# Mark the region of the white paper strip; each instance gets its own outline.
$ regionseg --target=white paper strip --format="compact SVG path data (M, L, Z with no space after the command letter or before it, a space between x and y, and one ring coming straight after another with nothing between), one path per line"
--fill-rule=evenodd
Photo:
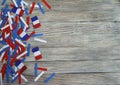
M35 5L35 8L39 8L39 6L37 5ZM30 4L30 7L32 7L32 4ZM43 7L43 5L40 6Z
M26 82L28 82L27 78L24 78L26 77L21 74L21 78ZM17 66L16 68L15 66L15 72L19 71L18 70ZM13 77L13 79L14 79L14 78Z
M38 80L45 72L46 71L42 71L34 80L35 82L38 81Z
M44 39L36 38L35 36L34 40L45 43L47 43L47 41L43 40Z
M5 28L9 27L9 23L8 25L6 25L0 29L2 30L7 29Z
M25 82L29 82L28 81L22 74L21 77Z
M16 38L15 40L21 44L21 45L25 47L25 44L23 42Z
M18 6L15 0L12 0L16 7L18 7Z
M27 54L27 51L24 52L18 56L17 55L17 59L20 59L23 55Z
M8 45L4 45L0 50L1 51L6 48L10 46Z
M23 23L24 23L27 28L28 28L28 26L24 19L21 17L20 18Z
M22 0L22 3L26 5L26 6L30 5L28 3Z

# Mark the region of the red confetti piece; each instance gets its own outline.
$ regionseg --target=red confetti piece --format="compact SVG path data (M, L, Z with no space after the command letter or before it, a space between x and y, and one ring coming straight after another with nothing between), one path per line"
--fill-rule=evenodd
M11 38L7 38L6 40L5 38L6 43L13 49L17 48L16 47Z
M42 0L42 1L46 6L48 9L51 9L51 5L49 4L48 3L46 0Z
M26 19L26 22L29 26L30 22L30 18L29 15Z
M18 72L18 82L20 85L22 81L20 72Z
M3 80L6 72L6 68L7 64L5 64L7 63L3 64L1 71L2 75L2 78Z
M33 11L35 6L36 2L33 2L29 12L29 14L32 14Z
M45 71L47 71L47 68L38 68L38 70Z
M18 27L19 20L20 20L19 16L16 16L15 21L15 22Z

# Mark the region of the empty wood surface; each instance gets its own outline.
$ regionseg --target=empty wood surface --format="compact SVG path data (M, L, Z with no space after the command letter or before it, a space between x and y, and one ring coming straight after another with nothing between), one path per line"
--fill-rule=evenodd
M27 59L25 63L28 67L27 71L24 74L29 80L28 84L23 81L23 85L48 85L44 83L43 84L44 79L48 77L52 72L56 73L56 77L47 84L50 85L120 85L120 0L46 0L52 5L52 9L50 10L44 7L46 14L44 15L43 16L38 8L36 8L31 16L38 15L39 19L42 24L41 28L36 30L37 33L44 33L45 36L39 38L49 41L48 42L47 44L46 44L35 41L33 39L29 40L29 43L33 46L31 47L39 46L41 51L43 55L43 59L36 62L42 67L46 67L49 69L48 70L42 78L37 82L33 82L34 78L34 63L35 63L33 54L31 52L31 56L27 57ZM41 0L25 0L26 2L31 3L34 1L38 2ZM12 85L18 85L17 82L13 84L11 84ZM6 84L4 80L4 85L10 85L10 84ZM28 31L30 32L33 30L32 28ZM8 3L12 3L9 0Z

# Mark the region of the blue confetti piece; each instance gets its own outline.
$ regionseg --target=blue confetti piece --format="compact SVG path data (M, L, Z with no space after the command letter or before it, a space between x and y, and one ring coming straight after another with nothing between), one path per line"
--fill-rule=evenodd
M13 83L17 80L18 76L17 76L10 82Z
M25 44L27 44L27 42L22 42Z
M25 26L25 25L20 19L21 27L23 30Z
M9 65L11 64L8 64L8 68L11 70L12 74L15 73L15 70ZM14 75L12 75L12 76L13 76Z
M25 62L26 58L23 58L21 61L21 62Z
M17 29L16 29L12 31L12 36L15 41L16 37L18 40Z
M15 63L15 66L18 67L21 62L21 60L17 60Z
M45 15L45 12L40 3L39 1L38 4L39 8L43 15L44 13Z
M6 4L5 9L2 11L4 11L3 14L6 14L9 10L8 11L9 6L10 5Z
M0 41L1 44L6 45L6 42L4 41Z
M35 62L34 71L34 75L37 76L38 76L38 70L37 67L38 69L38 64L36 63Z
M41 33L42 34L35 34L31 36L33 37L37 37L45 35Z
M13 7L11 11L11 12L16 13L16 12L18 8L17 7Z
M6 72L6 82L9 83L9 75L7 71ZM7 68L7 70L8 70L8 69Z
M51 79L55 77L56 74L54 73L52 73L48 78L44 80L44 83L48 83Z
M0 55L5 51L10 48L8 47L6 48L4 48L1 52L0 50Z
M10 56L10 49L9 47L8 58L8 62L6 63L10 64L10 59L11 61Z
M31 44L28 44L27 51L28 51L27 56L30 56L30 50Z
M3 0L1 4L2 5L4 5L6 2L6 0Z
M6 70L8 75L13 76L13 72L11 70L8 65L10 64L7 64L7 70Z
M6 15L5 17L0 25L0 27L1 29L6 22L6 17L7 19Z
M19 8L21 5L21 1L23 0L17 0L17 4Z
M29 15L28 8L25 8L25 14L28 15Z
M18 46L16 44L16 48L15 48L13 53L11 57L13 58L15 56L18 49Z

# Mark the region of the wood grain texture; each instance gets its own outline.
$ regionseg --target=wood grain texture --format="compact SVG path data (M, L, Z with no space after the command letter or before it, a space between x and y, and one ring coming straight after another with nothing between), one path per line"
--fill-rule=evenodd
M48 83L46 83L48 84L43 83L44 79L45 79L51 74L46 73L38 82L33 82L34 78L33 76L27 75L25 76L32 82L25 83L24 80L22 85L49 85L47 84L51 85L119 85L120 83L120 73L90 73L74 74L57 74L55 78ZM5 82L5 85L18 85L17 83L13 84L6 84Z
M38 62L39 66L46 67L48 67L48 72L37 82L33 82L34 76L33 77L34 67L34 63L35 63L33 54L31 52L31 56L27 58L27 62L25 63L28 67L28 70L23 74L31 81L28 83L23 83L23 85L48 85L43 83L43 80L47 77L52 73L55 72L56 76L53 80L48 83L50 85L120 85L120 0L47 0L52 6L52 10L49 11L47 8L45 8L46 14L42 15L39 10L39 9L36 8L31 16L38 15L39 19L42 24L41 28L36 30L37 33L44 33L45 36L39 38L47 40L49 42L46 44L42 44L44 43L37 42L32 39L27 42L33 46L31 47L38 46L39 46L41 51L43 55L43 59L39 61ZM31 3L34 1L38 2L39 0L26 0L26 2ZM31 29L27 32L29 33L34 29L30 28ZM19 85L16 83L14 84L10 84L13 85ZM3 85L11 85L9 84L3 83L5 84ZM8 3L12 3L9 0Z

